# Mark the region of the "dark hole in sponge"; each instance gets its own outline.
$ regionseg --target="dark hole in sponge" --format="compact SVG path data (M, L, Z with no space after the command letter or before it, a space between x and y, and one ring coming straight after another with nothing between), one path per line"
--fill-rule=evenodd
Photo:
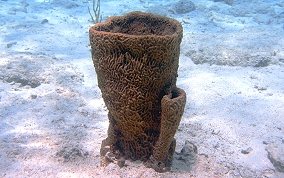
M172 89L172 99L175 98L179 97L180 93L178 89L174 89L173 91Z
M94 28L98 31L102 31L114 33L121 33L131 35L158 35L162 36L167 35L171 35L175 33L176 31L177 26L170 20L169 19L153 15L154 14L135 13L135 12L123 17L125 18L114 17L111 22L109 21L108 23L104 24L100 24L92 28Z

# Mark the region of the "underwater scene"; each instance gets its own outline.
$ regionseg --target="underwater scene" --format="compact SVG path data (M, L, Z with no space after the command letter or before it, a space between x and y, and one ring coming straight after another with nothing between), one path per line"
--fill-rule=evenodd
M56 177L151 178L255 178L284 178L284 0L82 0L0 0L0 174L0 178L29 177Z

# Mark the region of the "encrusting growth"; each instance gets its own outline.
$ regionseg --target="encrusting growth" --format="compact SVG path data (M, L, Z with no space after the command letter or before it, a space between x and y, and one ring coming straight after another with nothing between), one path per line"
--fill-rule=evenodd
M186 95L184 91L176 87L177 73L182 35L182 26L178 21L166 17L158 16L148 13L136 12L132 12L123 16L115 16L111 17L104 23L98 23L90 28L89 34L92 51L92 58L97 75L98 85L107 108L109 121L108 136L102 143L101 154L103 160L102 164L105 165L116 160L130 159L131 160L142 160L147 167L151 167L160 172L164 172L170 170L171 165L175 148L175 141L174 136L182 116L186 100ZM123 161L120 161L118 165L123 166Z

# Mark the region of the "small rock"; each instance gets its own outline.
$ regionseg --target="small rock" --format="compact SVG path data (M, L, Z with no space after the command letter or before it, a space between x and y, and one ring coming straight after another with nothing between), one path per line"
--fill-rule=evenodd
M180 0L177 2L172 4L171 9L169 9L174 11L174 13L181 14L187 13L195 10L196 8L195 4L191 1L185 0Z
M191 170L193 165L196 163L197 155L198 152L197 147L194 143L187 141L186 141L184 146L183 146L181 151L178 153L179 152L175 152L173 161L172 170L182 170L189 171Z
M117 164L121 169L125 164L125 159L122 157L118 159Z
M242 150L241 153L246 154L248 154L252 151L254 150L250 147L247 148Z
M9 48L18 43L16 42L11 42L6 44L6 48Z
M48 22L48 20L47 19L43 19L41 22L41 24L49 23Z
M270 143L267 141L263 141L263 144L268 145Z
M271 162L277 171L282 172L284 172L284 145L282 144L278 145L270 145L270 146L266 148L266 150L268 153L268 157Z
M214 0L214 2L220 2L224 1L226 4L231 5L233 4L233 0Z
M151 5L153 6L149 6L147 11L154 14L163 16L167 16L168 12L166 9L166 7L162 5Z
M258 84L253 87L259 91L263 91L267 90L267 87L265 86L259 86Z
M196 155L198 151L197 150L197 146L192 143L188 141L186 141L184 146L183 147L181 151L181 154L185 156L190 155L193 151Z
M185 144L182 149L180 153L175 153L178 155L177 160L180 160L186 162L191 162L189 161L194 160L194 158L196 155L198 151L197 150L197 146L192 143L188 141L186 141Z
M37 97L37 95L35 94L31 94L30 99L36 99Z
M105 155L106 162L107 160L110 164L110 162L114 162L115 158L114 154L110 152L106 152L108 153Z
M225 3L229 5L232 5L234 1L232 0L224 0Z
M107 146L101 147L100 151L100 155L103 156L105 156L110 150L110 146L106 145Z

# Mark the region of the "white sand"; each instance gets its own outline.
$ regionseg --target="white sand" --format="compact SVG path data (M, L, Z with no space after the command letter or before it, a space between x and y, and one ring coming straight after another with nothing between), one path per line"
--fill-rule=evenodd
M187 92L187 105L179 128L176 134L177 144L176 152L179 152L187 140L198 147L198 154L190 160L179 160L177 154L171 172L160 174L143 166L141 162L127 162L128 166L121 168L114 164L101 169L99 152L101 141L107 137L106 133L108 126L107 110L101 96L91 58L88 34L88 28L92 25L87 9L91 2L73 1L64 1L44 2L40 0L30 1L4 0L0 2L0 39L1 43L0 50L0 177L202 177L284 177L283 173L277 172L267 156L266 147L270 145L284 145L284 51L284 1L239 1L230 6L222 2L215 3L209 0L193 1L197 7L195 11L183 15L167 14L183 23L184 29L184 36L181 48L179 75L177 85ZM112 15L120 15L133 10L147 11L149 7L159 4L167 9L166 1L149 1L141 2L137 0L131 1L102 1L103 20ZM253 150L248 154L240 153L249 147ZM48 23L42 23L45 18Z

